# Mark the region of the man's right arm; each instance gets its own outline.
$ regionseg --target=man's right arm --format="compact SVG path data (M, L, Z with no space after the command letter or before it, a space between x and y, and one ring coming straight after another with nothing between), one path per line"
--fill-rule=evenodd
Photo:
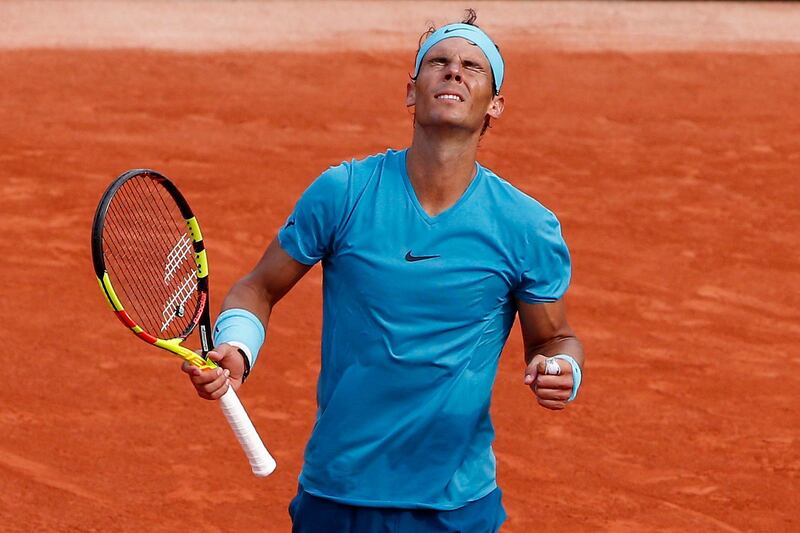
M273 306L311 269L311 266L298 262L282 249L276 237L270 244L254 269L233 285L223 302L222 311L230 309L244 309L256 315L266 330ZM228 344L222 344L209 353L209 358L217 362L221 368L203 371L186 362L181 369L188 374L198 394L205 399L216 400L226 392L229 383L236 390L241 385L245 367L245 361L239 350Z

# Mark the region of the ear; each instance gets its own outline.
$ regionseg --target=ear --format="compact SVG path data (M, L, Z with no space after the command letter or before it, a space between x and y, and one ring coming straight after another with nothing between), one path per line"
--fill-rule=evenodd
M407 84L406 106L411 107L415 105L415 82L411 79Z
M500 118L504 110L504 96L498 95L494 96L487 112L487 113L491 118L496 119Z

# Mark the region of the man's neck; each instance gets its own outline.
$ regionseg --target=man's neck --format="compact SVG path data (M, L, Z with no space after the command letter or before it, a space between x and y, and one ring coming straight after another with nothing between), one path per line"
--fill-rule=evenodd
M476 169L475 165L479 136L442 135L438 132L429 132L418 125L414 130L413 140L407 154L407 171L417 197L424 210L431 216L435 216L455 204L468 187L475 175Z

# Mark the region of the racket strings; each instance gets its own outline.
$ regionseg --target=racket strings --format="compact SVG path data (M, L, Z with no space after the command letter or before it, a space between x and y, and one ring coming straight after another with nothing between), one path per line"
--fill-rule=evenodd
M155 188L161 201L163 212L169 213L175 226L180 228L182 233L177 242L167 255L164 271L164 282L168 283L175 277L181 280L181 284L162 310L162 332L177 315L171 310L183 307L186 313L186 304L197 292L196 264L193 258L194 252L191 239L188 235L185 220L182 215L174 216L178 211L170 195L169 202L164 197L168 194L164 188L159 186Z
M196 269L191 238L187 234L185 223L178 207L167 191L153 179L145 175L131 178L115 194L107 212L104 233L104 246L107 268L114 287L118 287L124 298L123 305L134 321L150 334L162 338L184 337L191 329L193 316L198 304Z
M146 264L157 268L169 259L167 250L174 249L173 241L185 241L185 227L176 205L170 200L170 204L166 203L162 194L168 194L163 188L150 178L145 177L132 180L131 184L139 196L125 195L129 206L133 198L150 198L151 200L135 206L142 208L132 211L139 216L135 227L140 228L144 225L145 237L151 240L153 245L147 249ZM182 258L174 257L172 267L164 266L165 270L173 273L169 276L163 275L161 280L156 280L153 272L147 272L147 280L154 287L169 288L168 292L161 292L155 305L150 301L148 307L150 322L148 329L159 336L174 337L179 336L188 326L186 303L192 296L191 290L197 287L193 263L185 254ZM175 329L170 327L175 319L187 317L187 320L177 320ZM152 221L160 221L161 225L153 226ZM176 287L174 281L181 283ZM157 316L155 310L161 310ZM181 264L177 259L184 259Z
M146 236L143 232L140 224L131 224L125 228L119 228L115 225L108 224L106 225L118 235L116 243L121 243L130 244L131 235L135 238L135 243L145 243L152 236ZM124 264L133 270L140 279L146 279L147 273L142 267L141 261L137 259L134 254L140 250L140 246L121 246L120 249L126 254L123 256ZM128 213L137 212L138 210L137 206L132 205L125 194L121 194L115 197L127 210ZM154 293L146 291L144 292L131 294L137 301L149 297L148 303L156 307L157 303Z
M123 206L130 212L131 209L124 195L119 195L114 198L115 203L110 206L104 227L104 254L108 271L115 283L115 287L121 292L126 305L132 303L134 311L128 306L129 314L133 313L136 321L140 323L134 310L140 309L145 305L149 307L156 307L158 303L154 294L148 291L141 293L135 292L136 287L126 282L132 272L138 279L146 279L146 274L135 257L136 248L125 244L133 234L138 242L144 242L144 237L136 226L130 225L123 229L116 220L120 215L116 213ZM112 209L115 214L111 217Z
M188 311L186 304L196 292L197 284L195 266L192 254L191 241L186 233L185 222L171 196L168 203L163 196L169 194L166 190L151 179L138 179L134 184L139 186L140 192L144 194L149 192L160 201L160 205L154 202L147 206L154 218L161 217L166 222L164 215L168 215L171 222L166 224L165 228L175 230L171 235L177 236L177 241L166 255L158 254L164 265L164 285L173 288L167 300L162 303L160 333L166 332L174 319L186 317L187 321L178 321L179 330L173 336L179 336L188 326L191 315ZM167 249L173 241L167 232L157 232L162 238L162 251Z
M131 191L137 178L133 178L124 184L114 197L106 219L104 242L107 266L115 287L119 287L124 296L124 306L135 322L151 334L159 331L151 321L145 320L148 315L141 311L155 309L160 306L158 296L152 287L148 288L144 285L153 275L145 268L149 247L147 243L158 233L144 234L147 229L142 222L144 218L152 218L151 214L147 216L145 209L147 204L143 201L132 198Z
M173 279L177 279L180 284L163 307L161 315L162 321L160 331L164 331L175 317L173 310L178 306L183 306L197 286L194 267L194 263L190 263L192 268L188 270L180 267L187 265L186 259L189 253L193 253L191 245L192 241L186 233L183 218L180 216L176 218L174 212L178 210L171 198L169 205L164 199L164 194L168 194L162 187L154 186L155 195L161 202L160 209L155 203L149 206L156 216L166 213L170 216L173 228L179 228L180 234L178 241L167 254L164 269L164 283L169 285ZM149 185L156 185L151 179L146 182L139 180L134 185L139 185L141 194L147 192L141 190L145 183ZM170 240L162 240L163 246L169 246Z

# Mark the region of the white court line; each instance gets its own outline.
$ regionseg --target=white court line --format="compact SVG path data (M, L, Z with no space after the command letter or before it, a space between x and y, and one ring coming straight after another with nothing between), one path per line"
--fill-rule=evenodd
M459 19L465 4L478 10L478 23L502 44L527 45L539 49L651 51L715 50L800 51L800 5L788 3L692 2L471 2L464 4L451 2L259 1L222 2L205 0L197 1L32 1L11 0L0 3L0 49L42 47L93 49L118 48L141 48L188 51L241 50L414 50L427 21L439 24Z

